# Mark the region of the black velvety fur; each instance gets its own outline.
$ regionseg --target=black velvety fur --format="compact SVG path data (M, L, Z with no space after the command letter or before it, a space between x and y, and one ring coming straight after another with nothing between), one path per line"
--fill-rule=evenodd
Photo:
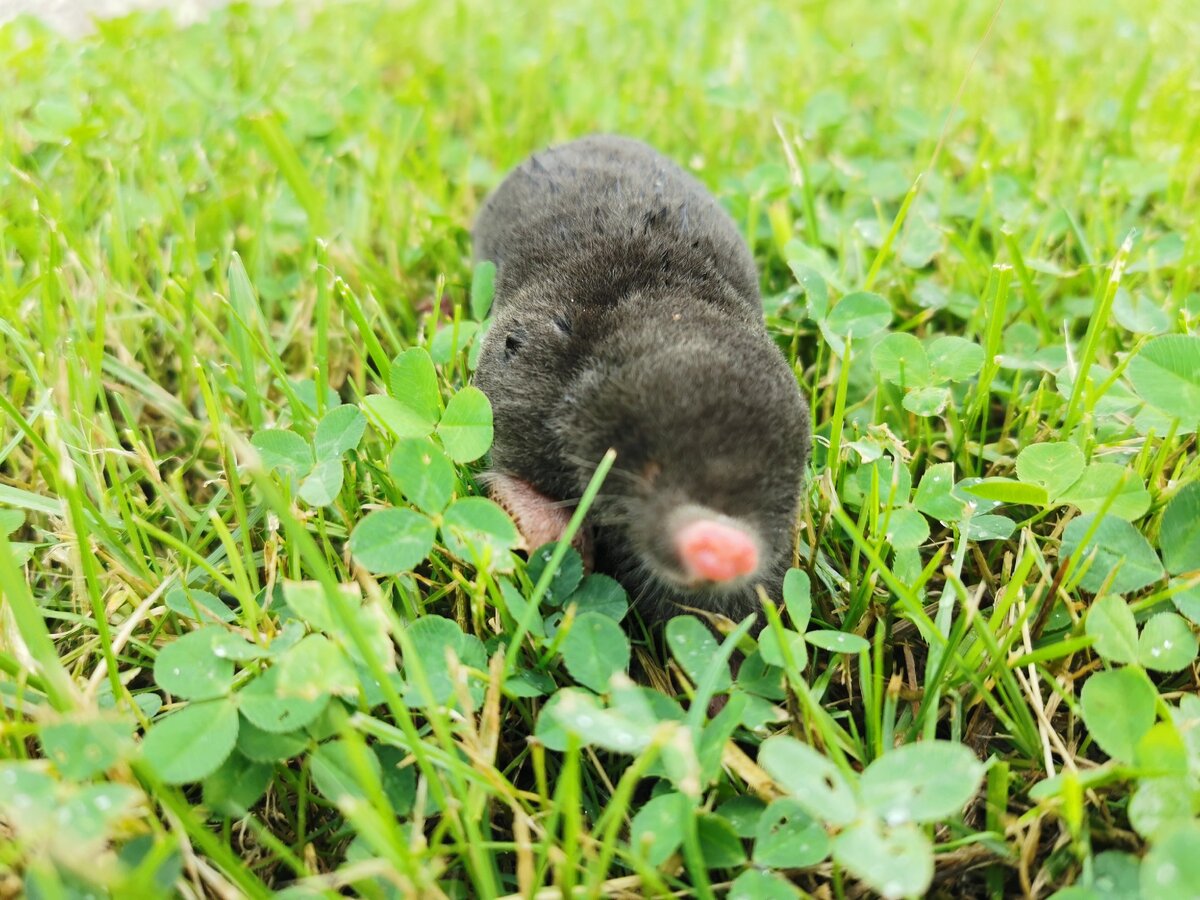
M620 578L645 613L653 617L674 614L677 602L739 617L757 607L754 584L762 583L775 598L788 561L810 440L807 410L790 367L765 330L753 258L730 218L701 184L645 144L625 138L595 135L535 155L512 172L486 202L474 227L476 257L497 263L494 320L480 357L475 383L489 396L496 417L492 469L521 477L555 500L576 501L606 449L616 447L617 463L592 511L597 569ZM690 502L739 519L760 534L763 551L759 576L750 584L693 589L684 587L665 521L672 510Z

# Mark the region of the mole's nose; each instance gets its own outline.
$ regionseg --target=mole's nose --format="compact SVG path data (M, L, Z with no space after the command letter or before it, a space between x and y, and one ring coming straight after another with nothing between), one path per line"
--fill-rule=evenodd
M753 536L735 524L711 518L698 518L682 526L675 536L676 549L685 569L692 577L714 582L726 582L753 573L758 565L758 546Z

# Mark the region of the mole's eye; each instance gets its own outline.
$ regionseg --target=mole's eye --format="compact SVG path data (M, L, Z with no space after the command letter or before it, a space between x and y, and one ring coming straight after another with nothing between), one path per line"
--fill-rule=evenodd
M505 340L505 360L510 361L519 351L524 344L526 339L526 332L522 329L518 329L508 334Z
M557 315L553 317L552 322L561 334L568 336L572 334L572 329L570 320L565 315Z

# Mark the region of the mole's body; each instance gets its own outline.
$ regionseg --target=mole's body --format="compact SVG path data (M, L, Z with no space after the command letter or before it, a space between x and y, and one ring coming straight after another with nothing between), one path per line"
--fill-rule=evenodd
M597 570L617 576L647 614L670 614L678 603L740 616L753 609L759 583L773 594L791 557L793 530L809 443L808 414L790 367L765 331L753 259L730 218L697 181L643 143L600 135L539 153L511 173L484 205L474 229L476 256L497 263L494 316L475 378L492 403L496 425L489 484L493 497L514 515L531 548L556 538L605 450L615 447L618 459L588 517Z

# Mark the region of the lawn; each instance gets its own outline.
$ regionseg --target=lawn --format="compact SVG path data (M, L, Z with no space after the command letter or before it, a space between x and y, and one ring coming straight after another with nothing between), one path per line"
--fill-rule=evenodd
M228 9L183 30L164 13L114 20L73 41L21 19L0 32L0 896L429 896L941 897L1190 898L1200 897L1200 458L1200 23L1192 0L969 3L455 2ZM514 527L478 486L491 438L491 409L470 381L490 298L488 269L471 270L470 225L486 191L533 149L601 129L639 136L691 169L732 213L759 261L767 320L812 405L814 446L793 571L762 608L766 629L686 615L648 628L615 581L587 573L565 543L526 562L513 555Z

